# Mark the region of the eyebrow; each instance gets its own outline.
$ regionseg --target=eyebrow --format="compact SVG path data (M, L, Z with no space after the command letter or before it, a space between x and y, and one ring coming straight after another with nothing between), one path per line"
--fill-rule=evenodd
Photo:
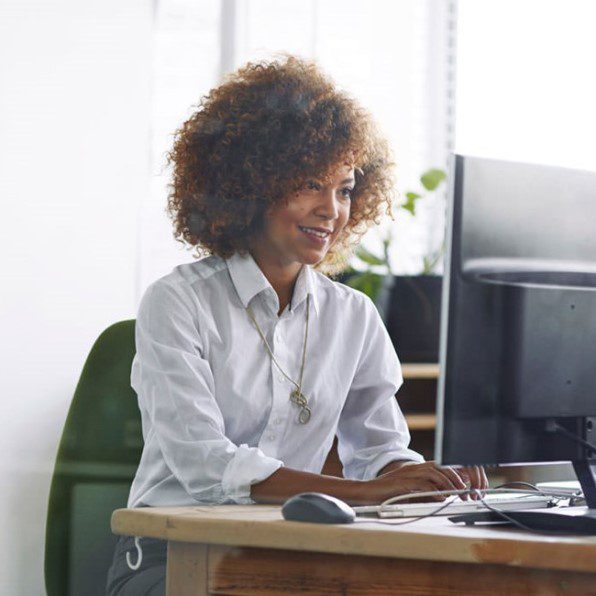
M355 184L355 178L351 177L345 179L340 182L339 181L339 185L348 184L350 183ZM319 183L322 181L321 180L314 178L312 180L317 182Z

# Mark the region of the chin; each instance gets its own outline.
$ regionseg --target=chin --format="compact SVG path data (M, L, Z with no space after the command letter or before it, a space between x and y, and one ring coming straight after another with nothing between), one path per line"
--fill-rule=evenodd
M320 263L323 259L324 258L320 258L316 259L305 260L303 263L304 264L313 267Z
M301 259L302 264L305 264L313 266L321 262L327 255L327 250L324 254L319 253L315 254L305 255Z

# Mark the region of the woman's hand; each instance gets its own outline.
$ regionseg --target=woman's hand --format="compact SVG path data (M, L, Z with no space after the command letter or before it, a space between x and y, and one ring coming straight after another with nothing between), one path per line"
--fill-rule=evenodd
M488 489L489 485L487 477L483 467L481 466L469 466L460 468L457 470L459 475L463 478L467 485L472 489L477 489L481 491ZM477 499L477 495L472 495L472 499Z
M406 461L404 462L393 462L384 468L382 474L376 478L366 483L367 486L363 487L367 492L367 497L375 502L381 502L389 498L400 495L415 492L462 490L468 487L483 490L488 489L488 481L482 467L475 466L456 469L448 466L439 467L433 461L420 463ZM441 495L431 496L418 500L431 501L443 501L446 497ZM466 499L467 495L462 495L462 499Z
M465 488L468 480L471 487L481 490L488 488L488 483L482 469L475 467L458 470L448 467L438 467L434 462L418 463L407 461L395 461L385 466L378 477L367 481L346 479L295 470L283 466L264 480L251 485L251 496L257 503L282 503L290 497L302 492L319 492L329 494L345 501L351 505L379 504L394 496L416 492L447 490L460 490ZM446 497L436 496L431 498L421 499L428 501L442 501Z

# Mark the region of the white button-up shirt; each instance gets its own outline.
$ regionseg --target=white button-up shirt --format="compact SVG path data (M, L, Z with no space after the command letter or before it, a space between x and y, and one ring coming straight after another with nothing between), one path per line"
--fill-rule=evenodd
M250 486L267 478L281 466L320 474L336 433L345 478L371 480L391 460L424 461L421 455L407 448L411 435L394 396L402 381L400 363L374 304L362 293L335 282L303 265L290 303L278 318L278 296L251 256L235 255L227 261L215 256L175 267L171 273L150 284L141 301L136 322L136 350L131 373L131 384L137 393L145 444L131 491L128 506L176 506L200 503L251 503ZM302 390L313 414L307 424L298 423L300 408L289 400L294 387L275 366L245 308L249 305L281 368L297 383L302 359L307 296L310 293L310 320Z

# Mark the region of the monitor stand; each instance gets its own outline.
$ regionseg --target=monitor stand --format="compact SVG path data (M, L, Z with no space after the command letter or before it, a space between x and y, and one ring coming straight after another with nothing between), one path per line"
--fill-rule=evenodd
M506 524L515 526L516 522L529 530L551 533L564 534L577 534L596 535L596 460L592 459L572 462L586 500L587 507L555 507L543 510L506 511L503 515L492 511L477 512L448 517L454 523L463 523L467 525L482 524Z

